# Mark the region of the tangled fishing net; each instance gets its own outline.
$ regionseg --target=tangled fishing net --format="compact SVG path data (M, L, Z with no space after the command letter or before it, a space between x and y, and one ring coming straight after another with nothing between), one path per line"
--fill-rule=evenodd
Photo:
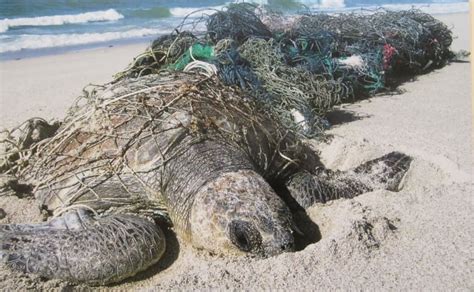
M208 77L215 76L221 81L216 86L236 87L243 92L242 99L257 103L259 107L277 119L284 127L300 136L312 138L320 136L329 125L325 117L334 105L366 97L387 89L393 88L404 78L444 66L455 57L449 49L453 35L446 25L427 14L417 10L399 11L378 11L331 15L320 13L308 13L290 16L266 11L252 4L241 3L229 5L221 11L199 17L188 17L171 33L158 37L146 51L136 57L127 69L116 74L114 84L154 74L161 75L179 71L190 72L196 71ZM59 125L50 126L42 120L32 120L36 127L28 124L4 134L1 143L4 151L0 158L0 172L19 172L28 159L42 143L32 129L40 127L51 127L48 131L55 131ZM124 109L130 109L131 105L127 104Z
M444 66L455 55L449 50L452 40L451 32L446 25L427 14L417 10L399 11L380 10L367 13L355 13L331 15L320 13L311 13L289 16L267 11L248 3L230 4L226 9L193 20L187 19L173 33L157 38L147 51L135 59L128 69L116 75L117 79L138 77L166 70L177 71L201 71L208 75L216 74L225 85L238 87L246 91L266 109L276 113L284 125L306 137L317 137L328 125L324 115L336 104L366 97L395 86L404 78Z
M214 141L248 155L265 178L284 176L294 163L291 153L302 153L303 145L294 133L275 121L274 114L258 106L251 98L241 98L245 96L240 89L224 85L216 75L208 77L197 74L181 72L163 72L159 75L152 74L136 79L126 78L106 86L88 88L72 107L70 112L60 125L53 125L40 121L25 128L43 134L27 148L34 149L34 155L29 156L26 164L18 164L5 172L34 185L35 197L43 208L49 212L62 212L78 206L88 208L98 212L126 212L137 213L168 222L167 208L177 211L173 224L183 226L188 222L185 215L190 213L190 205L177 199L166 203L160 202L159 192L166 184L170 193L181 193L183 188L198 190L203 182L191 175L179 184L172 183L176 178L176 170L192 157L194 163L185 167L190 173L207 171L214 172L214 168L205 169L194 151L189 151L193 145L201 145L205 141ZM15 144L25 141L21 135ZM277 160L275 156L285 157L283 161ZM222 166L232 168L236 165ZM190 199L185 195L182 200ZM27 149L18 149L21 153Z

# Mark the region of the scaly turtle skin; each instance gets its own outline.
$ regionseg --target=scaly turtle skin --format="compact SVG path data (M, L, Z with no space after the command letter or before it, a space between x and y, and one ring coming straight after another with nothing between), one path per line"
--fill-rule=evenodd
M42 142L27 168L17 175L35 187L34 194L41 207L54 216L46 223L0 225L1 259L11 268L52 278L58 278L78 283L107 284L127 278L157 262L165 251L165 238L159 226L171 225L179 237L196 247L218 254L251 254L269 256L293 250L295 225L286 201L291 200L305 208L315 203L343 197L350 197L379 188L396 190L412 159L402 153L392 153L346 172L326 170L315 153L303 144L296 134L282 127L272 115L263 111L240 91L220 84L218 79L183 73L164 76L151 75L138 79L126 80L96 89L84 99L84 104L74 108L53 137ZM285 190L278 195L274 189Z

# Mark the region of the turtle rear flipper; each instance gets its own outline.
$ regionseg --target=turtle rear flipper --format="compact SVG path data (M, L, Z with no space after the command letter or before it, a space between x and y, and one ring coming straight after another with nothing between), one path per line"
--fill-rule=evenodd
M116 215L97 217L84 209L67 212L47 223L31 224L20 224L0 225L0 260L12 269L28 273L33 273L48 278L63 279L74 283L101 284L116 282L131 276L157 262L165 251L165 241L163 231L155 224L138 216L128 215Z
M353 172L362 176L367 176L375 183L381 184L386 189L392 191L399 191L400 183L408 170L413 159L411 157L399 152L391 152L379 158L371 160L362 164L354 169Z
M393 152L379 158L366 162L355 168L347 171L334 171L326 169L319 170L314 174L307 171L302 171L295 174L287 181L286 186L290 194L301 207L306 208L311 206L317 202L325 203L326 201L342 198L352 198L364 193L379 189L384 189L392 191L398 191L402 180L409 168L412 158L402 153L397 152Z

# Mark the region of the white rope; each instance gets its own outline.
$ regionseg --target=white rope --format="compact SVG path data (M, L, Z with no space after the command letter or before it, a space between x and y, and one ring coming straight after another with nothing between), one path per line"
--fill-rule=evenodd
M187 65L186 66L183 71L185 72L189 72L193 71L198 70L198 72L206 76L206 77L210 77L216 74L217 74L217 68L215 65L205 62L196 60L196 61L191 62Z

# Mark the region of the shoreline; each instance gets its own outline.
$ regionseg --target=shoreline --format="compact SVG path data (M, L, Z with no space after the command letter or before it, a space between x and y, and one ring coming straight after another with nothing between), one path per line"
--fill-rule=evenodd
M45 57L66 55L69 54L86 52L110 48L114 48L144 44L148 45L155 39L161 35L156 36L145 37L139 38L125 39L112 41L101 43L95 43L80 45L60 47L47 48L37 49L28 49L17 51L10 52L0 53L0 66L2 62L25 60L26 59L32 59Z

